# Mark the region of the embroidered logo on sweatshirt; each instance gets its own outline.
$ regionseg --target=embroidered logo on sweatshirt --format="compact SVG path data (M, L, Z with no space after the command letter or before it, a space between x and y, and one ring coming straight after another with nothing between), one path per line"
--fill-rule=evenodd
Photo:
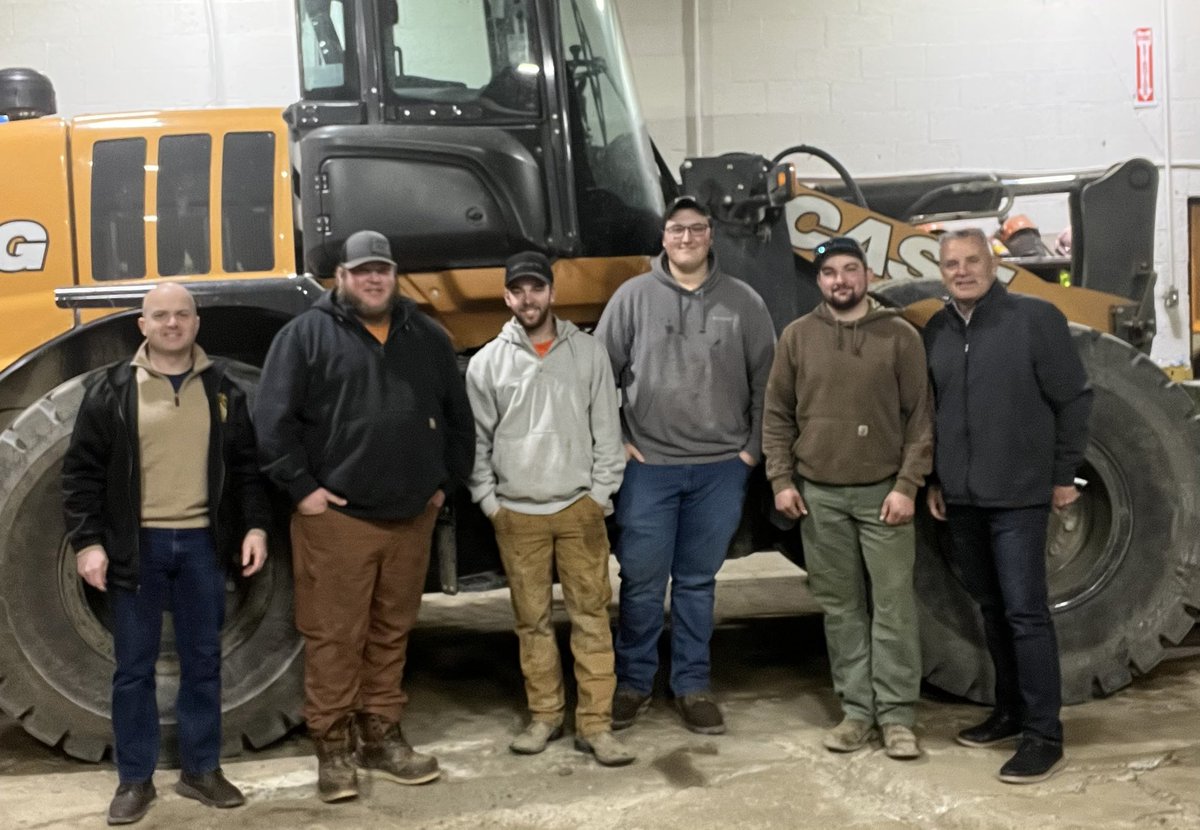
M867 437L869 433L869 429L868 425L860 424L857 428L857 434L859 438Z

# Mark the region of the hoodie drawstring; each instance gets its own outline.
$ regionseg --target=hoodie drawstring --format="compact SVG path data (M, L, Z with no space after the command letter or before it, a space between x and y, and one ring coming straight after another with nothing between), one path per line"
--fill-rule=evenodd
M856 319L849 324L850 332L850 347L851 351L854 356L861 356L861 352L865 341L865 332L859 332L859 319ZM834 321L835 328L837 333L837 343L836 347L838 351L844 351L844 331L847 326L840 321Z
M678 324L677 333L682 336L686 333L685 320L686 322L685 297L695 300L699 300L701 308L701 317L699 329L699 333L704 334L707 330L707 301L704 287L702 286L687 294L677 291Z

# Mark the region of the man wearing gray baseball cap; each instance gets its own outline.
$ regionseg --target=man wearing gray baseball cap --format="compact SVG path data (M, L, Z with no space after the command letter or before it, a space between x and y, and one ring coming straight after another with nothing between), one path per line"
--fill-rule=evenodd
M448 494L471 474L474 451L474 424L453 348L444 330L398 292L397 267L386 236L366 229L348 237L335 276L336 288L280 330L267 355L255 408L263 469L296 505L291 519L297 626L305 640L305 717L318 754L318 795L327 802L358 796L356 766L401 784L421 784L440 776L437 759L412 750L399 726L406 699L401 685L409 632L415 623L428 567L434 521Z

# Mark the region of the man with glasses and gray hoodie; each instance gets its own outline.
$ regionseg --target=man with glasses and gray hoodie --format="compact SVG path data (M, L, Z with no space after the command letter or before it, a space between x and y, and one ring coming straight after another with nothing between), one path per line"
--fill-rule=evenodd
M619 625L615 647L618 686L613 703L613 729L628 727L649 704L658 664L658 641L664 625L664 597L671 581L671 689L686 728L704 734L723 734L726 724L710 690L710 658L715 580L741 516L747 481L761 454L761 420L764 396L774 351L775 331L764 301L749 285L719 271L713 251L710 214L695 198L685 196L675 200L663 216L663 253L653 259L651 271L626 282L613 294L595 332L608 351L623 398L622 418L627 464L616 515L621 534L617 552L621 575Z
M611 594L605 510L621 481L624 465L616 393L606 352L593 338L551 312L554 293L552 265L542 253L526 252L513 255L506 264L504 301L514 315L498 335L470 360L466 385L476 423L476 457L470 483L472 497L492 521L510 589L531 722L509 745L514 754L537 754L562 735L565 707L562 668L551 615L553 574L557 568L571 625L571 648L579 697L575 714L575 746L606 766L625 766L636 759L611 733L611 703L615 685L613 647L608 611Z

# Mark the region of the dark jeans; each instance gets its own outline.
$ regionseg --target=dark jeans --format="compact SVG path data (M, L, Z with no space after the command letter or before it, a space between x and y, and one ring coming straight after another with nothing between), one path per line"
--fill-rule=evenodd
M1048 507L1005 509L947 505L947 517L955 558L965 587L981 608L987 644L995 669L996 709L1019 715L1025 734L1061 743L1061 675L1056 637L1048 605L1045 559Z
M617 512L620 535L617 557L620 567L620 599L618 633L615 643L617 683L642 694L650 694L658 665L658 643L664 624L664 601L669 578L671 582L671 689L677 697L710 689L710 644L713 628L715 576L724 561L730 541L739 524L750 467L736 457L727 461L684 465L649 465L630 460L625 471Z
M157 764L159 745L159 714L156 699L155 665L159 654L163 612L171 611L181 674L175 708L181 765L184 772L198 775L218 768L221 743L221 660L220 633L225 611L225 579L215 555L212 536L208 529L142 529L140 540L139 589L132 591L116 587L110 588L116 668L113 679L112 715L115 740L115 758L121 783L149 781Z

